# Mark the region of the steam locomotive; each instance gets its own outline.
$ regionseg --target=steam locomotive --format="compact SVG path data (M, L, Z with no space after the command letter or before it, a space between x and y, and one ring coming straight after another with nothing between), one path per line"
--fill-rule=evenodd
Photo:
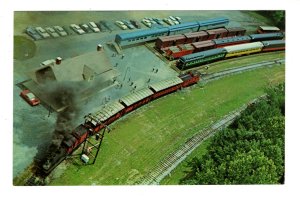
M148 88L144 88L136 91L135 92L121 98L118 101L112 102L106 105L98 111L94 113L91 113L85 116L85 123L78 126L73 130L71 134L64 138L59 147L55 147L54 145L50 145L49 151L47 156L42 162L40 168L44 174L48 174L57 166L69 155L83 143L90 136L94 135L106 126L112 123L121 117L147 103L163 96L174 92L183 88L188 87L192 85L197 83L200 79L200 74L197 72L190 72L165 80L156 83L150 84Z

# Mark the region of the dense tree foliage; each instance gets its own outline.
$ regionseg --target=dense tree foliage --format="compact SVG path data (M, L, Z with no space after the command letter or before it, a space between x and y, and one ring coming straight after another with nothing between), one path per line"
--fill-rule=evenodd
M277 11L257 11L261 14L265 16L270 18L273 21L275 25L282 29L285 29L285 11L283 10L279 10Z
M232 125L214 136L211 144L208 148L208 153L200 158L194 158L188 165L188 169L185 176L180 182L182 184L272 184L283 183L284 177L284 131L285 127L284 106L284 83L279 86L267 89L267 94L266 98L261 100L254 104L251 104Z

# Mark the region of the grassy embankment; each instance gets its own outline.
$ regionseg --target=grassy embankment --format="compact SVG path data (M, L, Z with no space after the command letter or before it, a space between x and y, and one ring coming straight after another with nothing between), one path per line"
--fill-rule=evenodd
M284 65L271 68L265 68L247 72L223 78L207 84L203 87L193 87L167 96L151 103L126 116L110 127L114 130L109 134L107 134L103 142L98 159L95 165L84 166L78 162L78 157L76 164L69 163L61 176L52 180L51 185L87 185L98 184L96 185L132 184L151 169L162 159L181 145L196 132L206 127L224 116L231 111L241 106L245 103L264 93L264 88L270 84L274 84L284 81ZM177 171L178 167L171 176L173 181L169 180L162 183L177 184L178 178L181 177L181 170Z

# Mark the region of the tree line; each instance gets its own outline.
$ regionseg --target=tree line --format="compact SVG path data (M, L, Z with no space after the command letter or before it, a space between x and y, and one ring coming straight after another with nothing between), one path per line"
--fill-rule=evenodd
M249 106L234 123L227 128L221 131L214 136L206 154L200 158L194 157L187 165L187 169L185 172L185 177L180 180L180 184L271 184L284 184L284 142L285 120L285 97L284 95L285 87L284 83L277 86L266 89L267 97Z

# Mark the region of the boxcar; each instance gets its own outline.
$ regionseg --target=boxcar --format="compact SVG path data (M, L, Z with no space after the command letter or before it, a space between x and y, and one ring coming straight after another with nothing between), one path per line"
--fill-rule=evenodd
M262 51L272 51L281 50L285 50L285 40L272 40L270 41L262 41L264 47L263 47Z
M198 31L200 32L186 33L184 35L186 38L186 43L191 43L200 41L207 40L208 38L208 33L205 31Z
M117 101L115 101L100 107L99 106L99 110L93 113L91 113L85 116L85 124L87 124L96 132L97 132L103 128L105 124L106 125L107 125L113 122L122 116L123 109L126 108L124 106Z
M259 52L262 50L263 46L264 45L260 42L252 42L254 43L249 43L236 45L225 47L224 48L227 52L227 54L225 56L226 58L230 57L239 56L243 55L248 54Z
M226 46L235 45L245 43L249 43L251 40L252 39L248 36L237 36L239 37L234 37L218 39L213 39L213 41L215 44L215 48L218 48Z
M216 39L226 37L228 33L227 29L223 28L217 28L219 29L209 30L207 32L209 35L208 39L210 40L212 39Z
M151 96L154 94L149 88L146 88L136 91L135 92L124 97L123 97L119 100L121 104L125 107L124 112L125 110L124 114L128 113L143 105L147 103L151 100Z
M236 36L241 36L245 35L246 31L246 29L241 27L228 27L230 28L226 28L228 32L227 37Z
M172 36L166 36L158 37L155 44L156 48L161 50L167 47L176 45L180 44L184 44L186 40L186 37L183 35L174 35Z
M177 76L166 80L165 80L155 83L149 85L149 87L154 93L155 94L151 97L154 99L158 98L167 94L169 94L179 89L180 89L181 85L180 84L184 81L178 77Z
M215 44L212 40L205 40L207 41L196 42L191 44L193 45L195 49L194 52L198 52L211 49L214 48Z
M183 70L188 69L197 65L199 65L212 62L224 58L226 51L224 48L216 48L218 49L213 49L201 52L191 54L181 57L177 63L177 68L180 68L178 69Z

